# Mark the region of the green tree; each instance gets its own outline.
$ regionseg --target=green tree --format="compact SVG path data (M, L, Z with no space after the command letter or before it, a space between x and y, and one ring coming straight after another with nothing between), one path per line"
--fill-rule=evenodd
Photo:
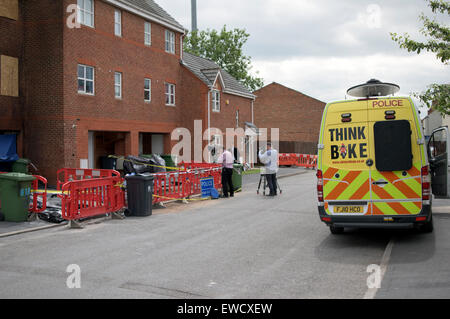
M225 25L219 33L217 30L196 31L190 32L184 39L184 50L188 52L213 61L247 87L251 92L260 88L264 85L263 79L258 77L259 72L256 72L256 76L252 76L250 72L252 68L251 63L251 57L244 55L243 48L250 35L243 29L227 30Z
M391 38L399 44L400 48L409 50L407 52L415 52L419 55L424 50L435 53L437 58L447 66L450 58L450 30L448 25L441 24L434 19L431 19L423 13L419 16L424 26L419 30L427 39L423 42L414 40L406 33L401 36L396 33L391 33ZM430 108L432 107L445 115L450 115L450 83L442 84L430 84L425 92L413 94L417 97ZM426 0L434 15L441 14L450 16L450 2L442 0Z

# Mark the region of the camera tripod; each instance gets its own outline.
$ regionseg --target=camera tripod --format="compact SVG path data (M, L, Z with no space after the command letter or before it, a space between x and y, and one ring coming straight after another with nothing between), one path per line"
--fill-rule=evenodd
M257 194L259 194L261 185L262 180L263 182L263 194L265 197L266 188L268 188L268 184L266 174L260 174L260 178L257 191ZM279 185L278 180L276 181L277 187L278 188L280 195L282 192L282 190Z

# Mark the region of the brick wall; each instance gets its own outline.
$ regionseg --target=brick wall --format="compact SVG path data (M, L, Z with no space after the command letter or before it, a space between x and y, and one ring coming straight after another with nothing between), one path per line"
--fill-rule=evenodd
M25 86L23 91L25 110L24 114L25 124L25 156L33 161L39 169L39 173L45 176L49 181L54 182L57 169L63 167L65 158L64 145L63 96L63 39L62 35L63 23L63 13L64 9L61 1L45 0L29 0L21 2L21 10L24 17L24 57L23 62L24 68Z
M17 132L18 134L18 141L17 149L19 156L23 156L23 97L24 80L23 71L23 27L24 29L23 17L19 9L19 15L17 20L1 16L0 19L0 33L1 37L0 46L0 55L10 56L19 59L19 97L4 96L0 94L0 104L1 108L0 117L0 131ZM12 6L17 5L17 3L10 2ZM1 80L0 81L0 85L2 85Z
M320 131L321 118L325 103L277 83L272 83L253 93L257 96L254 107L255 124L260 128L267 128L270 140L270 128L279 128L280 142L280 152L314 153L317 151L316 147ZM288 143L282 142L293 142L296 144Z

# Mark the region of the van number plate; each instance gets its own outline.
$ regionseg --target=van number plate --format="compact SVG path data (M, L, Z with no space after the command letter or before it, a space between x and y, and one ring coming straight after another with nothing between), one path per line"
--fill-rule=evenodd
M364 213L364 206L334 206L334 213Z

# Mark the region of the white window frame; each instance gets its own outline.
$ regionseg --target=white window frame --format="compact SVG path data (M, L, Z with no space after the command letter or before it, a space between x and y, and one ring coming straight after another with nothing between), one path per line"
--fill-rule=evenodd
M175 96L176 98L176 85L171 83L167 83L166 81L165 85L165 89L166 105L169 106L175 106L176 101Z
M144 81L144 101L147 102L151 102L152 97L151 90L151 79L149 78L145 78ZM146 93L148 92L149 99L146 99ZM147 82L148 84L148 89L147 86Z
M152 39L151 34L151 23L146 21L144 24L144 44L148 46L151 46Z
M95 68L91 66L80 64L78 64L77 69L77 85L78 87L79 83L80 80L84 81L84 87L82 91L78 89L78 93L80 94L91 95L95 95ZM87 92L86 87L86 83L88 82L92 82L92 92ZM86 76L87 72L86 73L87 68L92 69L92 79L87 78ZM84 74L81 78L78 70L81 66L84 70Z
M120 72L115 72L114 75L114 94L116 99L122 99L122 73ZM118 93L120 94L118 96L117 92ZM119 76L119 78L116 77ZM119 79L119 81L116 80ZM118 88L118 91L117 90Z
M95 22L94 24L95 14L95 7L94 0L77 0L78 11L77 12L77 19L78 23L94 28ZM87 24L86 16L90 16L91 18L91 24ZM87 8L87 4L90 2L91 4L91 8Z
M212 111L215 112L220 112L221 108L220 107L220 91L218 90L213 90L212 93L212 97L211 95L212 101Z
M116 9L114 13L114 34L119 37L122 37L122 13L121 11Z
M176 43L175 38L175 32L168 30L166 30L165 33L165 51L169 53L175 54L175 47Z

